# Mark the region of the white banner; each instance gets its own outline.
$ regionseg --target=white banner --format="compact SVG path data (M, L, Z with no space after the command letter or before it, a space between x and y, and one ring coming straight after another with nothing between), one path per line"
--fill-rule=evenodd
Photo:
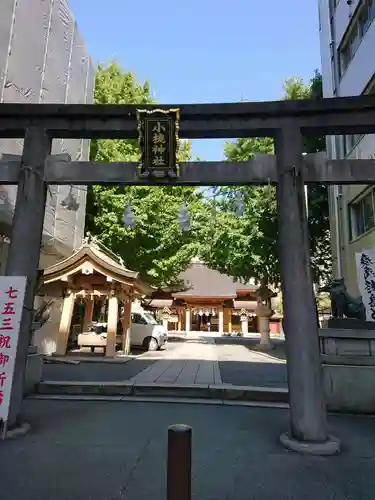
M15 359L19 335L26 285L26 277L0 276L0 421L7 423L8 417L11 391L13 379L15 363Z
M366 311L366 321L375 321L375 248L363 250L362 252L356 253L356 265L358 285Z

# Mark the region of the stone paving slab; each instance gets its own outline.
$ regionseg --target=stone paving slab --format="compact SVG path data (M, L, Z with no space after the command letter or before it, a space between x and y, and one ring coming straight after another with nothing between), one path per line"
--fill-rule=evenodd
M135 381L141 383L146 382L151 383L157 381L167 370L171 368L173 362L167 359L163 359L155 362L144 370L140 372L130 379L134 382Z
M214 370L214 383L217 384L221 384L222 382L221 374L220 370L220 366L219 363L215 363L213 366Z
M194 382L200 384L205 383L209 384L216 381L215 380L214 365L212 362L203 360L199 364L197 372L195 378Z
M133 395L133 382L126 381L116 382L90 382L84 381L80 382L72 381L46 381L39 384L37 391L38 394L59 394L82 395L89 395L93 394L118 396L129 395Z
M173 350L165 352L162 359L156 361L154 365L148 367L143 371L130 379L136 383L147 383L188 385L193 384L208 384L221 383L220 371L217 360L217 350L213 339L209 339L194 338L176 346Z
M38 394L47 395L73 395L77 396L92 395L123 396L131 396L135 397L150 396L162 398L166 397L187 398L197 398L227 400L258 401L267 402L277 402L288 403L288 390L284 388L275 388L244 386L236 386L228 384L223 384L191 383L193 384L136 382L132 381L122 382L104 382L100 383L88 382L50 381L52 382L45 381L40 384L38 388Z
M279 435L288 428L288 412L284 410L231 406L144 403L52 401L34 401L26 401L24 416L31 423L32 431L23 438L0 442L0 470L1 500L144 500L165 500L165 470L167 446L167 426L177 423L184 423L193 427L192 500L373 500L375 488L374 464L375 460L375 420L369 417L331 416L329 420L331 433L341 438L342 454L332 457L309 457L286 451L279 444Z
M140 356L139 358L133 359L126 362L106 362L106 360L101 360L101 362L82 362L78 365L52 364L44 364L42 378L44 380L69 381L95 381L99 382L118 381L128 380L137 374L155 363L155 359L150 359L145 356Z
M287 387L287 368L283 352L278 354L276 349L266 352L260 352L255 349L256 345L254 341L250 342L240 338L241 342L223 343L215 344L218 351L218 362L223 383L229 383L241 386L252 385L285 388ZM284 350L284 346L280 344L280 349ZM218 340L222 341L222 339L214 339Z
M184 360L183 368L176 379L174 383L179 384L196 384L196 379L201 363L203 363L203 360ZM211 378L205 382L208 384L213 382L213 368L211 374ZM212 366L212 362L208 362L211 364Z
M152 381L156 380L160 383L164 384L167 383L175 383L178 378L183 370L187 362L186 360L181 360L177 363L169 360L168 368L159 376L155 378L151 377L148 381ZM137 380L141 380L142 376L144 372L137 378Z
M261 408L266 408L289 409L289 403L285 402L259 401L251 401L214 399L202 398L190 398L165 396L161 398L159 397L144 395L138 395L135 400L134 396L90 395L60 395L34 394L28 397L28 400L47 400L70 401L80 401L103 402L109 401L124 402L151 402L161 404L192 404L236 406L241 406Z
M288 388L287 377L287 368L285 364L264 363L256 362L220 361L219 364L221 376L223 383L234 384L239 386L254 385L267 387L284 388Z
M248 346L240 343L224 344L215 344L216 339L204 338L194 338L182 343L169 343L167 348L160 351L146 353L135 359L130 360L125 363L109 363L104 360L93 363L83 362L76 366L60 364L54 365L45 365L43 371L43 379L50 381L105 382L131 380L136 383L183 384L204 384L217 385L221 383L232 384L239 386L259 386L287 388L287 375L285 362L272 356L268 353L260 353L252 350L252 345Z

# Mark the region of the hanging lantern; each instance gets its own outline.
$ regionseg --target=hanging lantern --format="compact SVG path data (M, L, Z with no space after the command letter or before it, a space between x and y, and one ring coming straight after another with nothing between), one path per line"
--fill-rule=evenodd
M73 186L71 185L67 196L61 201L60 205L70 211L77 211L80 205L77 201L76 198L73 193Z
M236 196L236 198L234 202L234 207L235 213L238 217L242 217L244 214L245 207L243 198L241 193L239 191Z
M189 215L188 206L184 203L183 203L179 211L179 225L182 232L186 232L189 231L190 227L190 219Z
M136 225L136 221L133 212L132 207L130 201L125 204L124 210L123 219L122 219L124 227L133 229Z

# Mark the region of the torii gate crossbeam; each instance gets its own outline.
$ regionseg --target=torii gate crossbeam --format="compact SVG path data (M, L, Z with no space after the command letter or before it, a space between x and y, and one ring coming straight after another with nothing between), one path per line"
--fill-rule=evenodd
M277 183L277 176L276 157L272 155L259 155L249 161L241 162L215 161L187 162L179 164L181 172L180 178L175 179L154 179L151 185L196 186L215 186L264 185ZM51 185L94 185L98 184L115 185L150 185L150 180L140 178L138 170L138 163L122 162L110 162L74 161L66 154L47 156L44 169L44 181ZM332 160L328 159L325 153L316 153L303 156L301 168L305 184L346 185L375 183L375 160L371 159ZM5 154L0 161L0 185L17 184L21 166L22 156Z

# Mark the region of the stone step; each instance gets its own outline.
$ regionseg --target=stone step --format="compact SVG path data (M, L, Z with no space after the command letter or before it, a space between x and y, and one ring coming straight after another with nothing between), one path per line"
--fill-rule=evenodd
M47 395L100 396L158 397L163 398L167 397L188 398L213 399L233 401L254 401L284 403L288 403L288 389L267 387L239 386L227 384L210 385L202 384L169 384L147 383L135 383L130 381L116 382L83 382L61 381L42 381L37 388L37 394Z

